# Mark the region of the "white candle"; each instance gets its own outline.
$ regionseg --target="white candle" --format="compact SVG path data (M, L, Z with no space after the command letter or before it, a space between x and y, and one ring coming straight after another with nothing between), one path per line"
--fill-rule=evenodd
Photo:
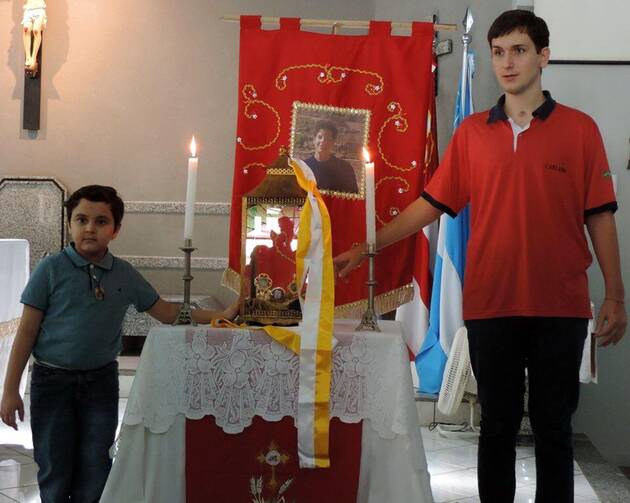
M365 174L365 186L366 190L365 197L366 223L366 240L368 244L375 245L376 241L375 210L375 190L374 167L374 163L370 161L369 152L364 148L363 150Z
M192 239L194 222L194 212L198 164L198 159L196 155L196 144L193 136L190 146L191 157L189 157L188 164L187 190L186 195L184 233L184 239Z

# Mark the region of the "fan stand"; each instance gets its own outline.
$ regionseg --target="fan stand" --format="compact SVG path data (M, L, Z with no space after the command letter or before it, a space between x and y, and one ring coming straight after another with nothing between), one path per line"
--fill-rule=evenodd
M466 401L469 406L469 421L461 424L452 424L438 423L436 428L440 436L447 438L465 439L468 438L478 438L480 430L475 424L475 406L477 402L477 397L474 395L469 393L465 393L462 401Z

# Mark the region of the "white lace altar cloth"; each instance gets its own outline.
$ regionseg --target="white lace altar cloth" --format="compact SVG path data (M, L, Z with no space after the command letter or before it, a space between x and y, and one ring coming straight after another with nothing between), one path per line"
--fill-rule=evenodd
M179 413L192 420L211 415L226 433L237 434L249 426L256 415L268 421L278 421L287 416L297 417L299 358L259 329L216 329L203 326L163 326L151 329L144 347L123 420L126 425L142 424L153 433L166 433ZM330 415L348 424L367 419L381 438L391 439L419 426L413 397L407 350L396 322L380 321L382 332L354 332L355 321L335 323L334 335L337 343L333 351L333 372L331 388Z

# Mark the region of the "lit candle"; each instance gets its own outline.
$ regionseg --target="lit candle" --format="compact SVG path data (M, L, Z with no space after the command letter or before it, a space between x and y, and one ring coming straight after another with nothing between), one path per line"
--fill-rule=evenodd
M363 148L363 152L365 173L365 186L366 190L365 197L366 223L366 240L368 244L375 245L376 241L375 210L375 190L374 167L374 163L370 161L369 153L366 148Z
M198 161L196 154L196 145L194 135L190 144L190 145L191 158L189 156L188 165L187 190L186 195L184 233L184 239L192 239L194 222L194 212L197 179Z

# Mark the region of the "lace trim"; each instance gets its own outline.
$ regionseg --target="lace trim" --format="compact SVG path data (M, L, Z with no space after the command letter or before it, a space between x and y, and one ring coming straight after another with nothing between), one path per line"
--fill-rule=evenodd
M210 414L226 433L240 433L251 424L255 415L269 421L278 421L287 416L296 417L299 375L299 357L259 330L231 329L216 329L205 327L171 328L162 327L152 330L145 345L123 421L126 425L143 424L154 433L163 433L169 429L179 413L190 419L199 419ZM353 323L336 324L335 335L339 343L334 347L330 405L330 415L348 423L355 423L368 418L374 430L383 438L392 438L398 434L406 434L418 424L414 401L406 347L398 333L355 333Z

